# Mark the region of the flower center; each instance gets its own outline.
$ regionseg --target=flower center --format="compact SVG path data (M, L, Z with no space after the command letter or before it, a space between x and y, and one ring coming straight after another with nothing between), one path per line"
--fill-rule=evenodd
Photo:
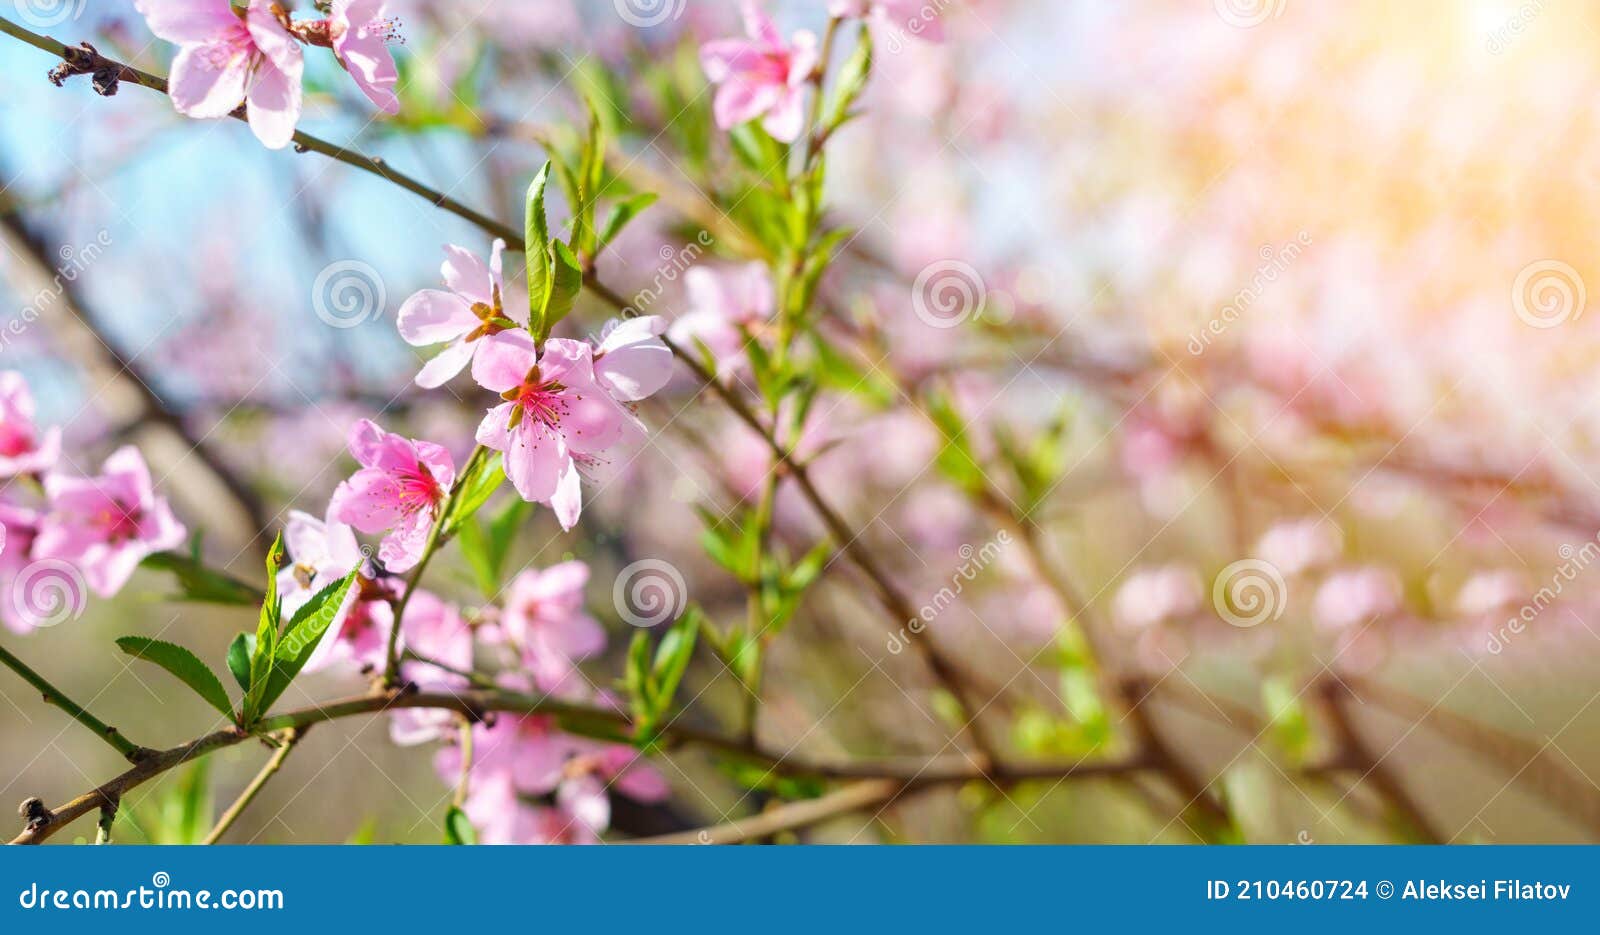
M109 506L99 514L97 525L104 531L109 542L115 544L135 539L139 536L142 512L138 507L128 508L118 501L113 500Z
M541 379L538 367L534 367L521 385L502 394L502 398L516 404L511 416L510 428L514 429L526 418L552 428L557 427L568 408L564 395L566 386L556 382L545 382Z
M25 426L0 423L0 456L13 457L29 452L34 448L34 441L32 433Z
M443 492L438 482L426 466L419 463L410 468L401 471L398 476L400 487L399 496L402 510L409 513L433 507L443 498Z

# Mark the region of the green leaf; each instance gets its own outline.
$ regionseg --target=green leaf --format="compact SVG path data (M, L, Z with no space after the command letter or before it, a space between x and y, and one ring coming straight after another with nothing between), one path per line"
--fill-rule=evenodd
M859 30L857 44L850 57L841 69L835 82L835 87L825 124L826 132L831 132L845 123L849 118L851 109L860 97L867 84L873 66L873 46L870 31L864 23Z
M296 613L287 626L273 653L273 664L251 713L255 716L265 714L299 674L338 615L359 576L358 570L353 570L342 579L316 593Z
M553 245L554 264L550 290L536 338L541 341L547 338L555 326L572 311L583 284L583 274L581 265L569 247L557 240Z
M651 676L654 713L658 718L666 713L671 704L692 657L700 627L700 614L697 608L690 608L665 634L657 648L652 666Z
M647 192L632 196L612 206L599 239L598 248L603 250L606 246L610 245L629 223L658 200L658 195Z
M268 582L261 606L261 612L250 662L250 688L241 706L240 719L243 724L251 724L262 710L260 702L261 694L265 691L277 644L281 617L281 600L277 587L277 580L283 557L283 539L280 531L269 550L266 562Z
M444 823L444 845L477 845L476 831L464 811L452 805L447 812Z
M482 506L500 487L505 478L502 467L502 456L497 451L485 456L479 457L469 464L466 473L460 481L460 493L445 520L443 535L448 537L455 534Z
M533 179L527 193L525 211L525 253L529 294L530 323L536 330L551 290L551 268L549 256L550 237L545 205L545 195L552 164L546 162Z
M248 693L251 682L251 661L254 645L254 636L240 632L231 643L227 656L228 668L242 690Z
M171 551L154 553L146 557L140 564L146 568L170 572L176 580L180 590L175 600L231 606L256 606L259 599L254 587L239 581L225 573L208 568L195 557Z
M204 700L230 719L234 719L231 701L221 682L203 662L190 651L176 644L140 637L130 636L116 640L117 645L128 655L154 663L167 671L192 689Z

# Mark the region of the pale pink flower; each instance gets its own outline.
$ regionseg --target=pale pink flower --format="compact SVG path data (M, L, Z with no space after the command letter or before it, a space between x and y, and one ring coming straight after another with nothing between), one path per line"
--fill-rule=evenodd
M296 509L290 512L284 531L284 546L291 564L280 571L277 582L284 615L291 616L316 593L338 582L352 570L366 562L367 555L358 542L351 527L335 519L320 520Z
M943 42L944 30L940 14L942 4L936 0L829 0L828 12L831 17L872 18L894 30L897 37L905 33L932 42Z
M1176 620L1193 615L1200 607L1202 599L1201 579L1193 569L1179 564L1139 570L1126 579L1114 598L1114 616L1119 626L1129 631L1140 631L1171 620Z
M447 666L449 670L415 661L407 661L401 667L401 680L426 691L452 691L468 687L468 680L455 672L473 670L474 658L473 630L458 609L430 592L415 590L406 608L401 638L406 649L433 662ZM412 745L448 737L456 730L457 716L452 712L441 709L410 708L396 711L391 720L390 730L392 739L401 745Z
M590 346L583 342L567 339L547 339L541 356L527 331L504 331L487 338L473 361L473 376L481 386L500 394L505 402L490 409L477 430L477 442L502 453L505 473L524 500L549 504L564 529L571 529L582 511L579 460L592 461L619 442L642 434L642 427L595 380Z
M0 621L15 633L26 634L34 629L34 620L29 617L27 601L22 601L20 607L11 587L17 575L29 562L40 519L38 512L13 504L0 502Z
M1313 602L1313 616L1320 629L1339 631L1367 624L1377 618L1395 613L1401 608L1401 583L1393 572L1385 568L1369 566L1338 572L1329 576L1318 589Z
M387 45L399 38L397 20L385 16L385 0L333 0L329 20L329 36L336 57L371 101L387 114L399 113L399 102L394 90L399 74Z
M662 388L670 378L673 364L672 353L659 338L667 326L659 316L643 316L627 319L613 319L604 326L591 354L596 381L618 402L629 403L645 399Z
M104 597L117 593L146 555L182 546L187 534L184 526L177 520L166 500L156 497L147 465L137 449L126 445L107 458L98 477L80 478L57 474L47 476L43 484L50 505L34 543L34 557L63 559L80 568L89 587Z
M773 316L774 291L766 264L754 262L734 270L721 271L700 267L691 268L684 276L689 312L673 322L668 334L673 341L698 356L696 342L703 343L717 360L719 372L726 373L742 366L745 360L744 347L756 328Z
M337 487L330 502L327 515L366 534L387 533L379 547L379 557L388 571L398 573L411 569L421 557L438 510L455 480L454 460L442 446L385 432L370 420L360 420L352 430L348 449L363 468Z
M742 10L748 39L722 39L705 43L700 50L701 64L709 80L719 86L713 105L717 124L725 130L762 116L765 130L778 140L790 143L799 137L804 127L804 97L807 83L817 64L818 55L814 33L798 30L787 45L774 23L753 0L747 0Z
M588 566L580 561L567 561L541 571L527 570L518 575L509 586L500 620L503 633L521 652L525 664L532 673L538 686L546 692L558 690L575 671L577 662L601 652L605 644L605 630L584 610L584 589L590 574Z
M274 13L272 0L249 0L247 9L240 13L228 0L136 0L135 5L157 37L181 46L171 68L169 95L177 111L193 118L219 118L229 116L241 103L245 103L249 125L259 140L270 149L284 148L291 140L301 112L303 60L300 46Z
M1338 559L1343 549L1343 539L1339 528L1329 521L1315 517L1282 522L1269 528L1258 540L1255 551L1256 557L1267 562L1286 575L1295 575L1328 565Z
M448 345L421 369L414 381L420 386L434 389L454 377L472 360L484 337L527 324L527 299L520 290L508 297L504 288L503 267L504 240L494 240L488 265L464 248L453 245L444 246L446 258L440 269L447 291L424 289L410 296L397 313L397 325L402 338L413 346Z
M52 427L41 434L35 426L35 404L28 385L19 372L3 370L0 374L0 479L43 472L53 466L59 456L61 435L59 428Z

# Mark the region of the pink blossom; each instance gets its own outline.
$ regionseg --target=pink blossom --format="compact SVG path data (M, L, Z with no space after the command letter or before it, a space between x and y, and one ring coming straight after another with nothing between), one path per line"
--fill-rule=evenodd
M1315 517L1282 522L1269 528L1258 541L1255 550L1256 556L1272 565L1285 575L1295 575L1330 564L1340 556L1343 545L1342 534L1337 526L1326 520Z
M50 505L34 544L34 557L63 559L79 567L90 587L102 596L112 596L123 586L141 561L152 553L179 547L187 537L185 527L177 520L165 499L156 498L147 465L137 449L126 445L106 459L100 477L80 478L57 474L47 476L43 485Z
M1130 631L1140 631L1167 621L1190 616L1199 609L1202 598L1200 579L1193 569L1178 564L1137 571L1128 577L1118 591L1114 600L1114 616L1119 626Z
M896 31L896 35L907 32L913 36L932 42L942 42L944 38L943 24L939 14L942 4L935 0L830 0L828 10L829 16L844 18L873 18Z
M503 453L505 473L524 500L549 504L564 529L573 528L581 512L579 461L592 461L626 438L642 434L642 427L596 383L590 347L585 343L568 339L548 339L541 356L527 331L505 331L488 337L473 361L473 376L481 386L500 394L505 402L490 409L477 430L477 442Z
M726 130L761 116L764 128L775 138L790 143L799 137L803 129L805 87L817 64L816 38L810 31L796 31L791 44L786 44L774 23L753 0L747 0L743 8L747 40L725 39L706 42L701 49L701 64L709 80L719 86L713 105L718 126Z
M32 632L34 625L27 612L26 601L20 608L12 589L16 576L30 561L34 541L38 531L39 515L36 511L0 501L0 621L13 631L22 634Z
M695 342L703 343L718 361L719 372L726 373L744 364L743 348L755 329L773 315L774 291L766 264L754 262L735 270L722 271L699 267L691 268L684 277L690 311L672 323L669 335L674 342L695 353Z
M28 385L19 372L4 371L0 373L0 479L25 474L37 474L53 466L60 453L60 428L51 428L41 435L34 424L35 404Z
M417 385L434 389L454 377L472 360L477 350L483 346L482 338L527 324L526 295L518 290L508 301L503 282L504 240L495 239L488 266L464 248L447 244L441 272L447 291L429 289L419 291L407 299L398 312L397 325L402 338L413 346L447 345L416 377Z
M628 319L613 319L603 327L592 353L595 380L618 402L636 402L652 395L663 387L670 378L673 364L672 353L659 338L667 326L659 316L642 316Z
M576 662L600 652L605 646L605 632L584 609L584 589L590 574L588 566L578 561L567 561L541 571L531 570L522 572L510 583L500 620L505 636L521 650L524 662L543 691L557 691L576 670Z
M333 0L329 21L329 34L336 57L371 101L387 114L399 113L399 102L394 91L398 78L398 71L387 44L398 39L398 21L384 16L385 0Z
M404 647L420 656L458 671L471 671L474 663L473 629L457 608L428 591L418 589L410 598L402 626L402 639ZM412 745L448 737L453 730L458 717L448 710L415 708L396 711L391 721L391 737L397 744ZM467 687L468 680L455 672L419 662L407 662L400 668L403 681L429 691L451 691Z
M284 545L291 564L278 575L278 590L285 615L292 615L315 594L339 581L352 570L364 563L367 557L357 540L351 527L335 519L320 520L296 509L290 512L284 531Z
M363 468L338 486L330 502L327 515L366 534L388 532L380 545L379 557L388 571L398 573L411 569L421 557L438 509L456 479L452 456L440 445L385 432L370 420L360 420L352 430L348 449Z
M1393 572L1384 568L1369 566L1338 572L1329 576L1318 589L1313 602L1313 616L1320 629L1339 631L1364 625L1379 617L1395 613L1401 607L1401 584Z
M249 126L267 148L281 149L291 141L301 111L302 51L293 36L274 12L272 0L249 0L247 9L241 13L226 0L136 0L135 5L157 37L181 46L172 66L169 94L177 111L193 118L222 118L245 102Z

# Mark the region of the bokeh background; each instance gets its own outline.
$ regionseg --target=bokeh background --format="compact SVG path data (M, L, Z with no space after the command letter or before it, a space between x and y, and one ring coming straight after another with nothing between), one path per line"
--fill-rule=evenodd
M1014 757L1096 757L1119 748L1129 716L1088 687L1051 573L1068 579L1107 681L1140 686L1143 707L1248 841L1588 842L1600 834L1600 660L1596 419L1595 219L1600 216L1600 10L1585 2L1224 0L969 0L945 4L946 43L882 36L864 114L831 144L830 218L860 232L824 287L829 332L871 363L830 390L808 435L821 485L916 602L930 601L984 556L921 638L938 640L986 699L983 719ZM441 243L486 247L485 234L386 183L315 155L264 151L241 123L185 121L161 96L128 86L112 99L45 81L50 56L0 41L0 286L7 329L0 366L25 373L81 472L127 438L144 446L162 486L215 564L252 573L284 510L319 512L350 466L342 451L348 426L360 417L467 452L480 401L409 386L418 358L395 334L393 311L412 290L434 285ZM743 261L734 175L695 58L698 42L738 31L735 4L694 0L658 26L630 25L608 0L403 2L403 114L379 120L327 60L309 67L306 130L372 154L513 225L527 180L582 116L579 89L609 88L625 115L612 168L661 198L601 261L601 277L629 296L659 283L669 255L708 232L715 245L694 261L725 269ZM588 670L598 684L615 678L628 631L610 606L615 570L643 556L671 561L711 616L740 617L744 593L699 550L697 508L723 512L750 495L769 465L762 446L684 378L644 411L653 438L564 536L542 510L519 540L514 560L541 566L575 556L595 566L592 609L618 636ZM961 742L916 654L899 651L864 579L836 560L774 650L761 732L774 746L825 755L947 753ZM805 832L808 841L1190 842L1184 794L1148 775L933 790ZM240 841L436 841L448 790L425 752L394 747L379 719L321 726L241 824ZM218 656L253 615L162 601L171 583L146 572L121 595L52 630L2 639L148 744L174 745L212 726L210 710L117 654L113 636L155 633ZM118 760L8 677L0 683L0 799L64 799L116 773ZM1037 546L1027 550L944 463L923 390L961 412L989 466L1018 444L1037 455L1042 484L991 468ZM713 823L754 803L709 757L685 751L663 768L675 795L657 814L618 817L621 831ZM94 0L42 31L164 73L169 52L125 2ZM715 663L691 673L694 722L737 724L742 692ZM378 312L329 325L329 270L367 263ZM131 815L156 838L194 778L176 773L136 794ZM248 745L215 755L207 781L224 802L253 774L265 752ZM959 320L924 315L929 269L967 274ZM805 548L821 528L789 489L777 503L779 537ZM1340 691L1371 761L1334 764L1341 727L1325 700ZM821 28L821 2L773 3L784 28ZM296 687L301 702L359 689L361 681L328 674ZM468 572L445 560L434 590L473 600ZM680 280L670 278L650 312L686 314ZM605 317L582 304L583 331Z

